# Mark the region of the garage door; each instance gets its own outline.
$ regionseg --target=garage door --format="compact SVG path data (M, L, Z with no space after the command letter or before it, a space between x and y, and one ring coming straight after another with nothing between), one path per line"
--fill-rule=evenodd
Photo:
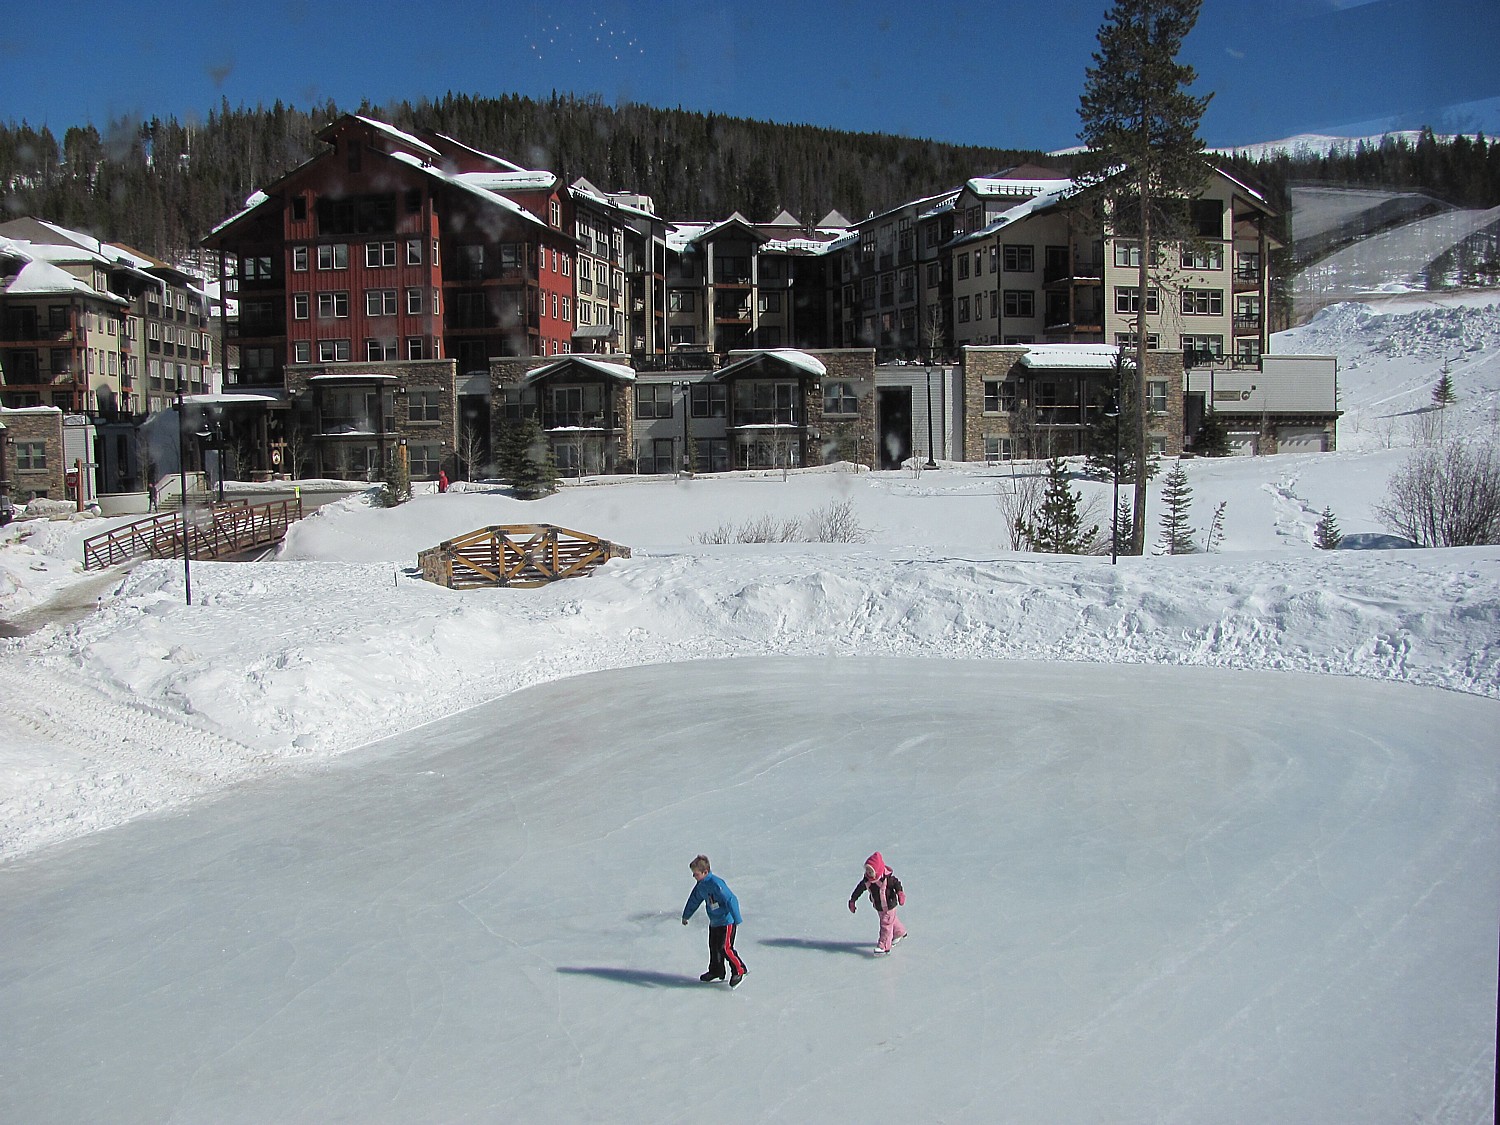
M1310 453L1325 452L1327 448L1326 433L1322 427L1300 427L1284 426L1277 429L1277 441L1278 453Z
M1258 435L1257 431L1230 431L1227 436L1232 456L1253 456L1257 453Z

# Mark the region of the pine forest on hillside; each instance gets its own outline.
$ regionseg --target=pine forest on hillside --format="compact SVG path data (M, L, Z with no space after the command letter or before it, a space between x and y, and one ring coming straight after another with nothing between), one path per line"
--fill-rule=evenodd
M555 95L544 102L516 95L491 98L448 94L434 101L355 108L400 127L434 130L527 167L550 169L570 182L582 175L601 189L649 194L663 217L676 220L717 219L737 210L753 220L770 220L782 207L809 223L836 209L852 220L1029 160L1068 169L1068 160L1026 150L948 145L928 140L773 123L637 105L608 106L599 99ZM208 230L241 207L246 197L320 151L316 133L346 109L331 102L305 110L278 103L269 108L232 108L225 102L202 122L116 120L101 133L92 125L67 127L60 142L48 126L0 122L0 216L36 215L169 260L181 260ZM1301 180L1429 191L1461 207L1500 206L1500 143L1462 137L1445 144L1426 131L1414 145L1398 137L1331 156L1281 155L1269 160L1225 159L1227 167L1263 186L1285 214L1286 185Z

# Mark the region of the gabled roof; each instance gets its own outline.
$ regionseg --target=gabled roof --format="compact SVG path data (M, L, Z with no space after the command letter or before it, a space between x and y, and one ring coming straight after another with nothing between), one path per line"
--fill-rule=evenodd
M1062 186L1043 194L1034 196L1005 211L989 223L975 231L958 235L947 243L948 247L963 245L989 236L1006 227L1036 214L1054 208L1081 189L1073 181L1061 181Z
M627 365L607 362L584 355L573 354L560 358L555 362L531 370L523 377L523 384L532 384L542 379L559 374L571 366L583 368L585 374L600 375L612 381L623 383L633 383L636 378L636 371Z
M731 375L746 374L757 366L777 366L784 367L799 375L812 375L820 377L826 374L826 366L814 356L796 349L771 349L753 354L722 367L715 373L714 378L721 380Z
M22 267L4 287L4 292L12 296L65 294L83 296L127 307L130 302L113 294L100 291L47 261L41 260L32 260Z
M685 223L668 225L667 237L669 246L680 252L697 242L706 241L731 228L737 228L750 237L764 243L770 237L757 230L753 223L736 210L726 219L707 224Z

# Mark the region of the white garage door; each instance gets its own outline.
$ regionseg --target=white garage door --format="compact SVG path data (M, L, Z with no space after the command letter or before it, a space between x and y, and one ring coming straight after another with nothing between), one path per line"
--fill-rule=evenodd
M1284 426L1277 429L1277 450L1282 453L1292 453L1325 452L1327 448L1326 433L1322 427L1300 427Z

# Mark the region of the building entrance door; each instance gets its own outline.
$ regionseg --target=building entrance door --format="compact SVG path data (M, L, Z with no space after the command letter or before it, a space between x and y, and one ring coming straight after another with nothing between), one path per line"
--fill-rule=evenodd
M876 464L882 470L897 469L910 457L912 448L912 388L904 386L879 388L877 405L878 454Z

